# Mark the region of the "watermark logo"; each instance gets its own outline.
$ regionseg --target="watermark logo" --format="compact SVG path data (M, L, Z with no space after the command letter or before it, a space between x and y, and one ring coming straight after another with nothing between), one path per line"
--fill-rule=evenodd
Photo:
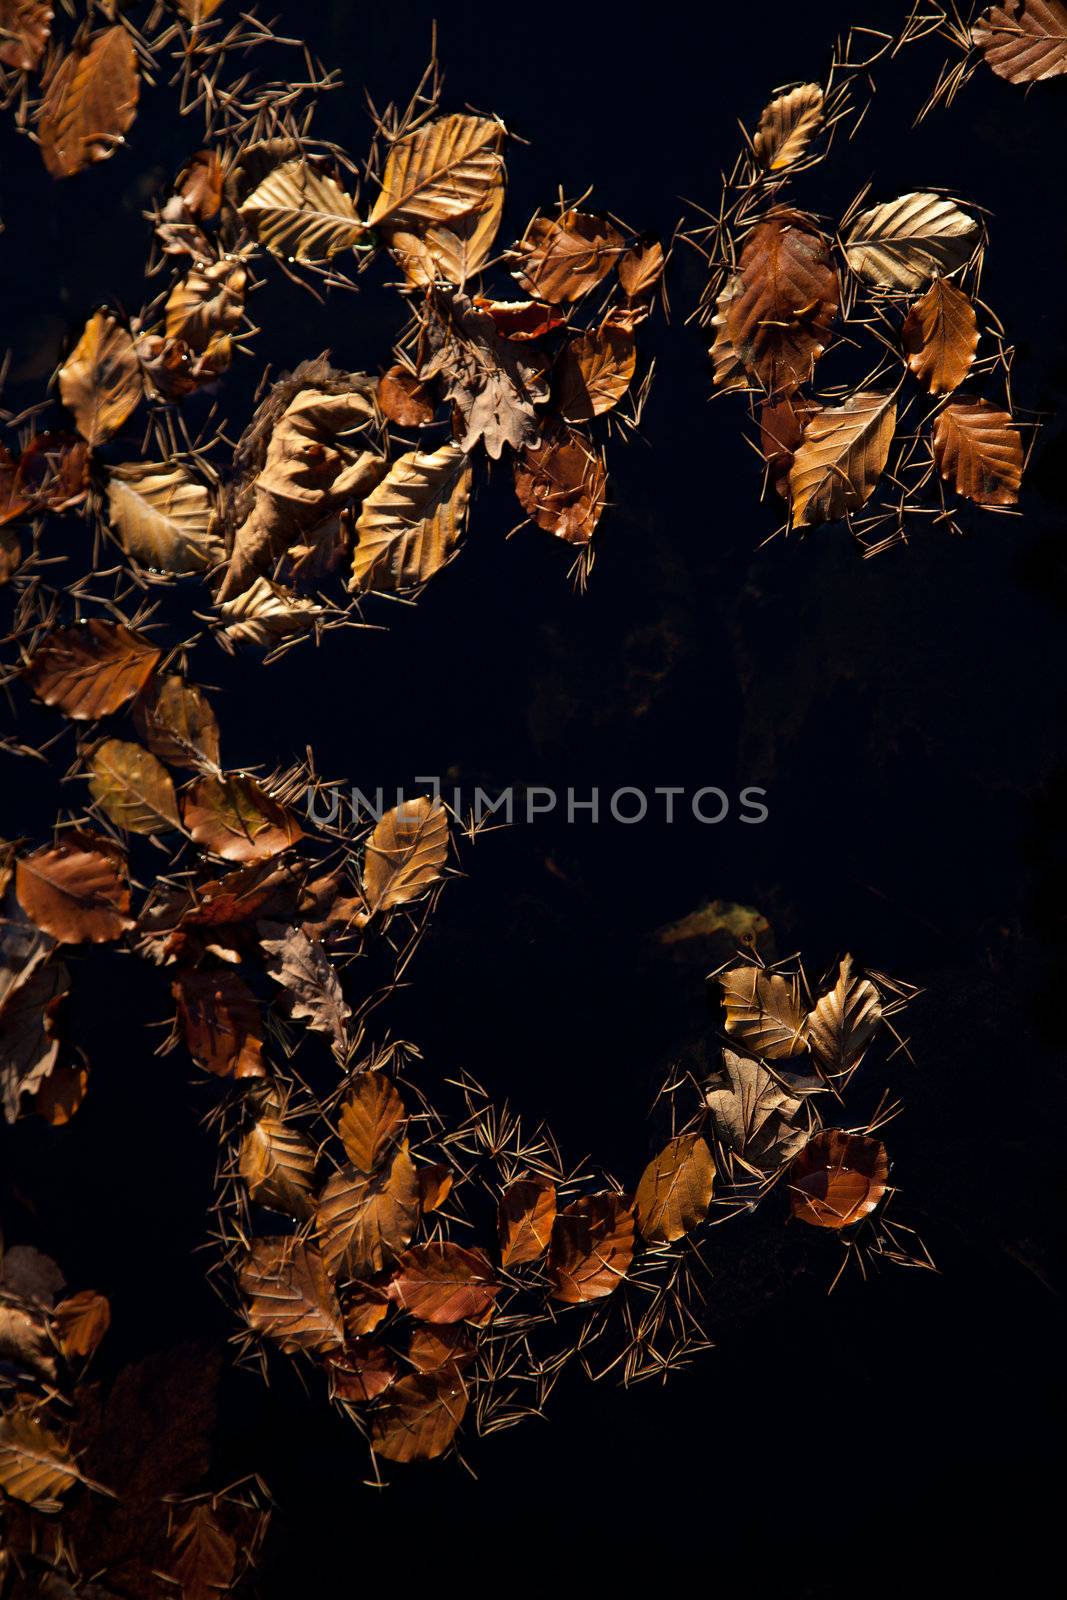
M422 798L428 791L457 817L469 817L476 828L486 821L531 824L552 814L570 824L611 823L628 826L647 821L673 823L691 820L710 827L732 819L750 826L768 821L767 790L750 784L733 793L715 784L692 789L678 785L655 786L650 790L637 786L576 788L541 785L513 785L491 792L479 786L469 790L447 786L437 777L417 776L414 781ZM387 811L415 804L412 794L401 788L389 792L378 786L370 796L355 786L327 785L307 789L305 814L318 826L358 825L369 819L378 822Z

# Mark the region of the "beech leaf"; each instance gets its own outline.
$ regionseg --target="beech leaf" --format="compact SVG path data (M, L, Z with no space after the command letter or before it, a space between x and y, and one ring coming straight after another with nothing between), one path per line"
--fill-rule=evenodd
M706 1218L710 1207L715 1176L715 1164L706 1141L697 1134L684 1134L674 1138L646 1168L636 1191L635 1202L637 1222L643 1237L650 1242L673 1242L689 1233Z

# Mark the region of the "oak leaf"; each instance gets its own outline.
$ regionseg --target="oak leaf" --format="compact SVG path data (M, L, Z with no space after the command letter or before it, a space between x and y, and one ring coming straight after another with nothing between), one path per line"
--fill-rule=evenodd
M728 1154L757 1176L766 1176L776 1171L806 1143L809 1131L803 1121L796 1122L804 1107L803 1098L792 1094L759 1062L725 1049L723 1055L727 1083L722 1086L714 1085L705 1092L705 1102L712 1116L719 1141Z
M343 1054L347 1039L347 1022L352 1012L343 995L336 970L318 941L309 939L299 928L271 922L260 922L259 927L260 943L267 956L265 965L268 975L289 992L292 1017L306 1021L312 1030L326 1035L331 1039L335 1052Z
M445 396L456 408L456 442L463 451L470 452L482 440L491 459L499 459L506 444L516 450L538 438L540 423L535 408L550 398L541 360L516 341L500 337L492 316L459 291L437 290L431 299L425 333L428 357L418 369L421 380L439 378Z

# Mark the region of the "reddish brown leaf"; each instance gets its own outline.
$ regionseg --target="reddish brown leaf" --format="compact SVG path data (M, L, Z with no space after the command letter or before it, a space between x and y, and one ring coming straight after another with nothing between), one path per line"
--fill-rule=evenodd
M973 362L979 338L975 313L971 300L952 281L937 277L924 295L912 305L902 327L902 343L908 357L908 366L921 384L932 394L951 392L963 382Z
M247 1303L246 1311L251 1328L274 1340L287 1353L305 1350L326 1355L341 1350L345 1335L336 1296L318 1252L294 1237L256 1239L239 1275L239 1287Z
M574 1305L609 1296L624 1279L633 1257L635 1219L632 1205L622 1196L611 1191L578 1199L557 1216L553 1228L548 1267L555 1299Z
M404 1140L384 1169L370 1177L347 1165L328 1180L318 1200L316 1223L328 1269L333 1276L344 1274L352 1279L378 1272L410 1243L418 1223L419 1192L416 1173Z
M399 1260L387 1291L399 1307L419 1320L436 1324L445 1324L482 1316L494 1301L500 1286L494 1279L490 1263L480 1251L468 1250L449 1242L433 1242L408 1250Z
M115 712L143 690L161 655L145 638L122 625L94 618L86 623L52 631L44 637L25 670L26 679L36 696L49 706L56 707L74 720L90 720Z
M788 1176L791 1206L795 1216L809 1225L838 1229L853 1225L876 1208L887 1190L889 1163L884 1145L875 1138L850 1134L840 1129L830 1129L814 1135L792 1162Z
M128 915L130 896L125 880L121 855L106 837L85 831L65 834L55 845L44 847L19 860L16 869L16 894L23 910L37 926L63 943L106 942L116 938L134 924Z
M777 400L763 400L760 409L760 447L768 466L769 478L776 492L784 499L789 500L789 477L796 451L801 444L804 424L820 410L817 403L797 393Z
M375 1452L387 1459L398 1462L436 1458L448 1448L464 1416L467 1406L467 1394L457 1368L451 1364L429 1374L411 1374L401 1379L391 1388L372 1421L371 1442Z
M60 1064L52 1070L40 1085L34 1097L33 1110L53 1127L66 1126L82 1105L88 1091L89 1075L88 1069L82 1064Z
M648 295L662 277L665 265L665 259L662 244L651 236L638 241L621 257L618 267L618 274L621 287L631 301Z
M39 66L50 34L54 11L52 4L45 0L0 0L0 64L18 71L33 71Z
M607 476L602 462L579 432L568 431L533 448L527 447L515 464L515 489L521 505L540 527L571 543L584 544L591 539L606 503Z
M549 1246L557 1210L556 1186L546 1178L513 1181L501 1194L498 1211L498 1226L502 1266L509 1267L538 1259Z
M840 299L838 275L826 239L808 218L785 212L758 224L750 233L741 255L737 290L726 309L726 329L730 341L744 367L770 391L791 391L810 379L814 364L825 348Z
M433 1163L419 1166L417 1170L419 1186L420 1208L424 1215L439 1209L445 1202L451 1192L454 1180L452 1172L444 1166Z
M570 209L559 218L540 217L533 220L513 253L517 263L513 273L527 292L536 298L554 304L579 299L602 280L623 253L625 241L613 225L604 218Z
M436 407L430 388L404 367L398 365L391 368L378 380L377 399L379 407L385 417L399 426L407 428L423 426L433 421Z
M189 161L179 177L177 190L191 216L201 222L213 220L220 208L223 190L224 173L221 159L217 149L204 149L197 152Z
M357 1404L370 1402L388 1389L396 1379L398 1369L388 1349L384 1346L356 1339L347 1345L342 1355L330 1359L328 1369L332 1391L339 1398Z
M625 394L635 371L636 355L632 333L606 320L599 329L582 334L564 347L557 372L557 395L560 412L568 422L583 422L612 409Z
M474 304L491 317L498 333L506 339L520 342L541 338L557 328L564 326L564 319L550 307L533 300L511 302L491 300L481 296L475 296Z
M952 483L958 493L980 505L1012 505L1017 502L1023 468L1023 451L1021 437L1009 413L980 398L957 401L945 407L936 420L933 437L934 457L942 477Z
M173 983L172 992L177 1003L179 1021L186 1046L199 1065L218 1076L252 1077L265 1075L262 1060L262 1024L258 1002L244 981L229 968L221 968L215 971L184 972Z
M181 1587L181 1600L220 1600L223 1595L230 1593L236 1569L237 1551L234 1539L221 1526L209 1503L201 1503L192 1507L188 1514L178 1521L171 1534L172 1554L170 1573Z
M424 1372L435 1371L450 1363L461 1366L473 1359L474 1349L470 1335L466 1328L458 1325L444 1325L437 1327L427 1324L413 1329L407 1352L408 1359L417 1370Z
M204 776L195 783L183 798L183 821L192 839L215 855L231 861L250 862L265 860L286 850L303 837L302 830L291 812L268 796L254 779L246 775L230 774L223 776Z

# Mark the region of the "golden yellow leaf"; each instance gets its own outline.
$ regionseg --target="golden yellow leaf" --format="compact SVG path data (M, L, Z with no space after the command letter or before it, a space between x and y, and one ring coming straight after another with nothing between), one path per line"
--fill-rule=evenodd
M684 1134L674 1138L646 1168L636 1191L635 1203L638 1226L644 1238L650 1242L672 1242L684 1236L706 1218L710 1207L715 1176L715 1164L706 1141L697 1134Z
M89 759L90 779L89 788L93 798L116 825L130 831L147 834L181 826L172 779L157 758L137 743L108 738L94 749Z
M89 320L75 348L59 371L60 398L73 414L78 430L91 446L98 446L116 433L136 407L142 397L143 383L135 345L129 333L116 319L99 310Z
M825 407L808 418L789 475L793 525L811 525L837 519L862 506L873 492L886 464L896 425L895 395L861 391L851 395L842 405Z
M778 172L792 165L804 154L813 135L822 122L824 93L818 84L807 83L776 97L763 111L754 142L755 152L762 165L771 172Z

